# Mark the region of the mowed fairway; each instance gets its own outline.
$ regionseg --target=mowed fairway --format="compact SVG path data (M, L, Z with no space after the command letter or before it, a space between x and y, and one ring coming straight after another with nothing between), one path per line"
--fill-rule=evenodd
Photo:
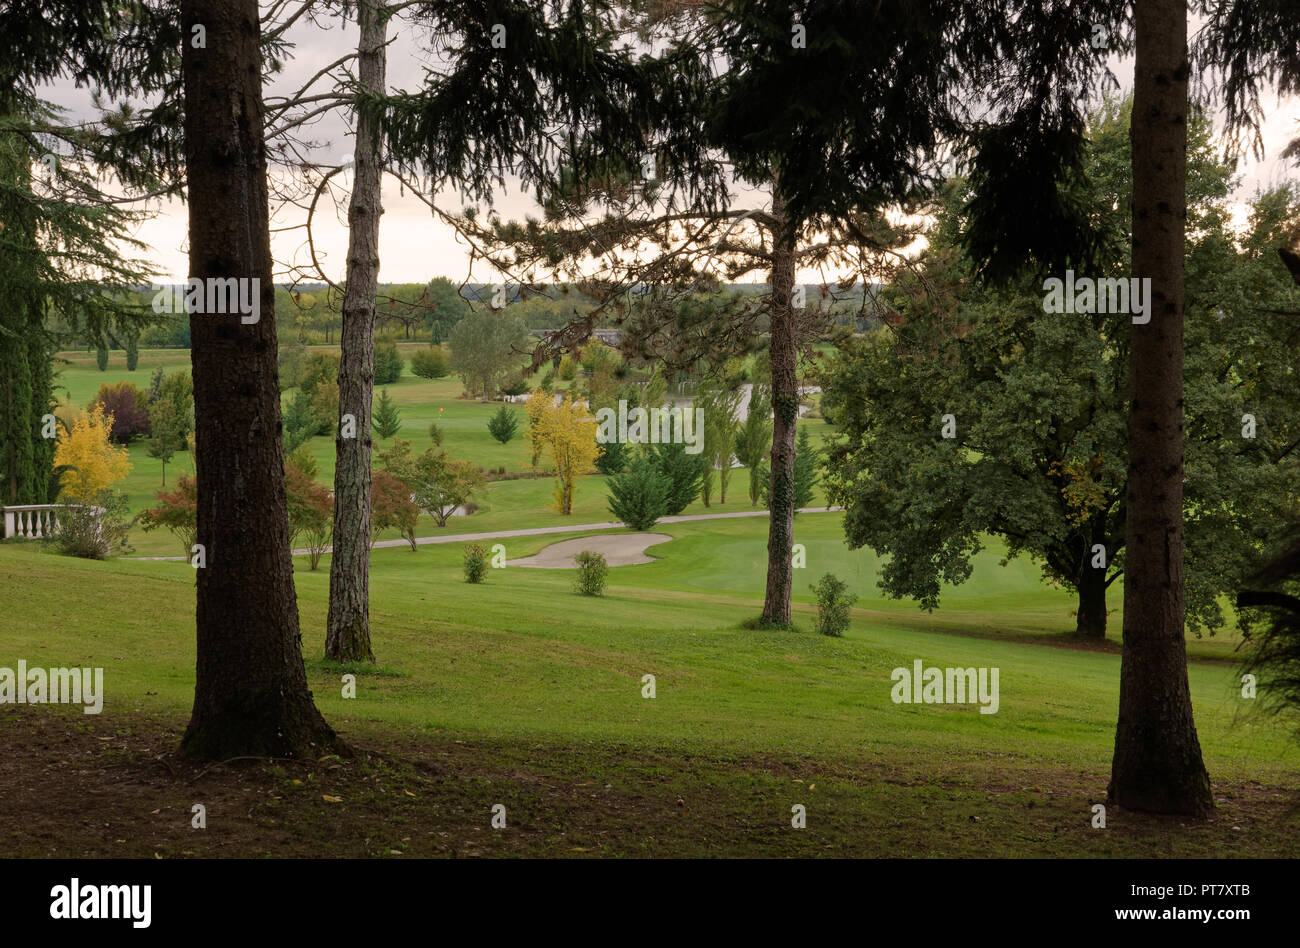
M421 517L416 532L418 536L552 526L610 520L604 476L593 474L580 478L571 518L550 509L556 481L544 475L532 477L531 452L522 434L504 445L491 438L486 422L502 405L461 397L464 388L456 376L429 381L412 375L408 364L398 382L384 386L401 411L402 426L396 437L409 441L417 454L434 445L428 429L435 420L443 432L442 448L453 458L470 461L491 472L503 468L518 479L494 480L473 498L478 510L472 517L452 517L446 528L439 528L431 517ZM84 409L103 385L129 381L147 392L153 370L161 365L167 373L190 369L189 350L141 350L136 372L126 372L124 352L113 350L106 372L97 371L94 352L61 352L58 381L61 398L70 399L76 410ZM148 454L146 439L140 438L128 445L131 472L116 486L126 494L132 515L154 505L157 492L164 489L162 463ZM710 509L697 499L682 512L688 514L752 510L748 497L749 471L738 468L732 472L725 506L715 501ZM146 533L135 529L129 539L137 556L177 556L186 553L180 542L164 530ZM318 467L316 481L333 487L335 444L330 436L318 435L307 446ZM174 488L178 474L193 471L189 453L178 450L166 470L166 489ZM821 419L804 420L816 444L831 430ZM398 347L406 359L423 345L406 343ZM375 439L375 454L388 449L393 442ZM396 529L383 532L377 539L400 539ZM310 351L338 353L337 347L318 346ZM281 397L286 405L298 390L289 388ZM522 433L524 418L522 405L513 406L520 416ZM824 503L819 489L812 505ZM570 383L559 382L557 390Z
M846 549L836 514L802 514L795 525L809 562L796 576L796 619L803 632L759 632L740 627L761 603L767 523L762 518L658 525L675 540L651 548L656 563L612 568L606 596L575 596L569 570L492 569L482 586L463 582L459 543L374 551L371 581L375 668L342 668L322 662L329 559L314 573L296 560L303 640L313 692L324 714L362 754L349 761L194 772L225 817L203 835L184 832L195 787L176 778L173 752L194 688L193 571L183 563L73 561L14 544L1 545L0 665L103 666L108 697L99 718L47 707L2 710L0 738L75 758L78 739L112 752L122 788L109 824L137 820L141 829L91 833L96 855L308 854L935 855L1291 855L1300 839L1300 820L1293 809L1300 759L1285 724L1259 716L1241 696L1231 636L1189 642L1196 721L1220 810L1204 825L1112 813L1106 830L1091 828L1091 805L1105 799L1118 693L1119 588L1112 590L1109 645L1087 649L1072 637L1071 596L1043 585L1028 561L999 566L1000 549L982 553L972 581L949 591L936 614L878 598L875 557ZM980 714L977 707L893 704L890 673L918 659L928 666L997 667L1001 675L998 713ZM861 597L845 639L816 635L808 586L824 571L836 572ZM24 855L48 854L58 832L27 834L0 820L0 845ZM569 534L503 540L509 558L528 556ZM25 814L20 776L0 773L0 791ZM511 813L508 830L492 833L489 810L498 801ZM356 698L342 698L341 675L357 673ZM794 804L807 806L808 829L789 825ZM654 675L655 698L642 697L645 675ZM58 813L47 794L29 807Z

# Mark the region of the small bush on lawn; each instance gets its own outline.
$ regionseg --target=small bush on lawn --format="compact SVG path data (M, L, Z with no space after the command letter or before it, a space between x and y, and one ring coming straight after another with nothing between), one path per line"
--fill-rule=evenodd
M487 551L480 545L474 544L464 547L463 563L466 581L470 583L482 583L487 572L489 559Z
M594 596L601 595L605 587L608 568L606 560L602 554L590 551L581 551L575 558L577 565L577 577L575 583L575 591L583 595Z
M857 601L856 595L846 595L847 585L830 572L822 576L816 585L810 586L816 596L818 607L817 630L824 635L840 637L849 626L851 606Z
M410 357L410 364L413 374L421 378L432 379L443 378L449 374L449 366L446 352L440 347L432 347L418 350Z
M116 553L123 554L133 552L127 540L129 529L135 525L137 518L127 518L129 506L127 497L119 491L104 488L96 494L94 504L72 504L57 512L58 532L52 538L53 547L61 554L90 559L104 559Z
M441 446L443 441L443 431L441 427L436 421L430 424L429 433L434 445Z
M503 444L508 443L519 430L519 417L517 412L502 404L497 412L490 417L487 423L488 430L494 439Z

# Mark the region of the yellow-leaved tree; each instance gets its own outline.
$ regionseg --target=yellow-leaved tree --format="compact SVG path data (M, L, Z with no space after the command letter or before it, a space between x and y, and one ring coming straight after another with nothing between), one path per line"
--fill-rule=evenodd
M112 444L109 439L113 415L104 413L98 405L93 405L89 411L81 413L74 421L70 430L61 430L54 457L55 468L67 467L62 476L60 497L65 503L93 504L100 492L124 478L130 470L129 453L125 447Z
M530 423L528 435L536 455L546 449L553 461L558 482L556 489L554 507L560 514L571 515L577 477L592 470L598 450L596 438L598 425L585 400L576 398L573 392L567 392L559 402L552 393L536 390L525 404Z

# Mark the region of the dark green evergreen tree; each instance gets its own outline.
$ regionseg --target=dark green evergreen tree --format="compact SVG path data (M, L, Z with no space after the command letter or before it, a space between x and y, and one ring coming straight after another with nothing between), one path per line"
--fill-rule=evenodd
M503 444L508 443L517 433L519 429L519 417L516 411L503 404L489 419L487 425L489 432L495 440Z
M669 514L669 492L672 486L670 480L647 458L641 457L634 460L626 473L613 475L609 479L608 507L613 515L633 530L646 531L652 528L659 519Z
M647 456L652 466L665 480L666 515L675 517L698 498L707 461L703 454L688 454L684 443L671 442L647 445Z
M387 389L383 389L373 411L372 418L372 425L375 431L381 439L386 440L395 436L401 430L401 411L389 396Z

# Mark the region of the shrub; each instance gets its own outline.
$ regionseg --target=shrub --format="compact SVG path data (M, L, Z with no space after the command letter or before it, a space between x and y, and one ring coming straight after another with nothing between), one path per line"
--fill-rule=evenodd
M499 410L490 417L487 424L488 429L493 438L503 444L508 443L519 430L519 419L517 413L503 404Z
M109 359L109 354L107 349L101 347L96 349L96 361L98 370L102 372L107 370Z
M571 381L575 379L577 371L577 362L569 355L567 354L562 357L558 370L558 377L564 381Z
M575 581L575 591L583 595L592 596L598 596L602 594L606 584L606 577L608 570L607 562L602 554L590 551L582 551L574 558L577 565L577 577Z
M337 389L337 380L340 363L339 356L329 353L314 352L308 356L303 367L299 387L310 399L316 394L317 388L324 383Z
M102 384L91 404L100 408L105 415L112 415L109 439L117 444L127 444L139 436L150 434L150 424L147 395L133 383L124 381L112 385Z
M595 459L595 466L600 473L607 475L614 475L622 473L627 467L631 452L625 443L617 441L608 441L601 444Z
M317 426L314 434L323 435L332 435L339 422L339 388L335 382L330 381L318 385L311 397L310 402L313 417Z
M138 366L139 352L139 342L137 336L130 336L126 342L126 357L127 371L134 372Z
M482 583L487 573L489 557L487 552L481 545L474 544L465 546L463 556L463 565L466 581L470 583Z
M431 379L443 378L449 374L449 364L445 350L440 347L430 347L418 350L411 356L410 365L412 373L420 378Z
M503 395L516 396L524 394L529 391L530 386L528 380L521 374L508 380L499 388Z
M297 467L310 477L315 478L318 473L318 464L309 447L305 443L299 445L286 455L286 467L291 464Z
M849 626L850 620L850 609L857 600L856 595L846 595L848 586L833 574L825 573L816 585L810 586L816 597L818 605L817 630L824 635L840 637Z
M432 440L434 445L441 446L443 442L443 430L437 422L432 422L428 430L429 435Z
M629 472L610 477L608 504L611 513L630 528L639 531L649 530L667 511L667 480L647 459L639 458L633 464Z
M404 362L395 343L388 342L377 345L375 351L374 384L379 385L393 384L399 380L403 370Z
M128 503L126 496L119 491L106 489L99 492L92 504L72 505L58 512L59 528L52 541L55 548L62 554L91 559L104 559L115 551L122 553L132 552L126 540L128 532L136 518L127 519Z

